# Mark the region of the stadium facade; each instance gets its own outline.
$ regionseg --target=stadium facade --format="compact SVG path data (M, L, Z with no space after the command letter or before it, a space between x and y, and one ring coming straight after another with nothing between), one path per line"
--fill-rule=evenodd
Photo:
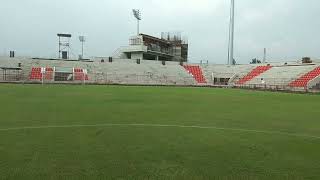
M217 87L243 88L266 89L292 91L319 91L320 87L320 63L303 63L301 61L282 63L257 64L237 65L195 64L184 62L161 61L126 59L107 57L106 58L100 57L93 58L89 61L49 59L18 57L0 57L0 82L30 83L39 83L98 84L144 85L196 86Z

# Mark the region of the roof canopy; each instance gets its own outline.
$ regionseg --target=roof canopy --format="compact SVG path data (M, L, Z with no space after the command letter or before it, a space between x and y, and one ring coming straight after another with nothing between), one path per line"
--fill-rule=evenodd
M73 36L70 34L57 34L58 37L64 37L71 38Z

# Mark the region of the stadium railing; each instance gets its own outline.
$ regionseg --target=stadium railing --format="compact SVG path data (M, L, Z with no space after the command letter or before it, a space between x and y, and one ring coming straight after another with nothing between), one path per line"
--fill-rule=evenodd
M23 71L16 69L4 69L0 68L0 82L11 82L15 83L24 82L26 78L25 79L25 75Z
M30 80L30 73L19 72L18 76L16 72L7 72L6 77L4 77L4 72L0 68L0 82L22 83L55 84L87 84L110 85L134 85L169 86L196 86L198 85L192 77L177 76L157 74L148 73L142 74L130 74L110 73L98 72L100 73L88 72L88 79L84 78L74 78L72 73L59 73L45 72L43 75L44 78L37 80ZM308 88L300 88L290 87L288 84L294 79L286 78L281 78L283 79L275 78L274 79L268 78L264 84L262 81L259 83L247 83L242 85L232 84L227 85L223 84L218 84L208 83L207 86L212 87L238 88L249 89L265 90L280 91L293 91L308 92L312 89ZM314 91L320 91L320 89L313 88Z
M52 73L48 75L46 71L43 75L43 78L36 80L28 80L27 82L37 83L50 84L95 84L116 84L127 85L125 84L132 85L172 85L191 86L195 85L193 77L185 77L165 75L157 75L149 73L145 74L130 74L108 73L88 73L87 78L79 78L79 76L75 77L75 74L69 73ZM48 78L48 77L52 75L52 78Z

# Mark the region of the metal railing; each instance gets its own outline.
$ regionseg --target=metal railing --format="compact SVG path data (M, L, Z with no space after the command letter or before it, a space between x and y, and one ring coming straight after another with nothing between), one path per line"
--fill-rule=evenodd
M178 76L162 75L149 73L141 74L129 74L109 73L92 73L88 75L91 79L90 83L91 82L99 84L124 84L151 85L195 85L195 80L191 77L182 77Z
M310 81L308 82L307 86L309 89L313 88L317 88L319 86L320 82L320 76L318 76L316 77Z
M24 75L23 71L15 70L11 70L11 71L0 69L0 82L17 82L24 81L25 77L25 73Z
M238 85L228 86L232 88L247 89L258 90L273 91L277 91L294 92L305 92L320 93L320 89L309 89L305 87L293 87L285 85L270 85L252 84L247 84L243 85Z
M116 73L96 72L92 72L88 73L88 80L86 80L85 76L78 76L76 79L72 73L64 74L59 73L43 74L40 78L36 79L30 79L30 73L21 73L17 78L16 74L6 74L6 80L0 70L0 82L24 83L53 84L88 84L111 85L135 85L176 86L196 86L198 85L193 77L167 75L159 74L146 73L142 74L124 74ZM290 87L288 84L293 80L289 78L285 78L283 79L269 79L264 83L253 83L237 84L235 83L227 85L224 83L209 83L205 85L201 84L201 86L216 87L236 88L249 89L263 90L282 91L291 91L308 92L312 90L306 87ZM314 91L320 91L320 89L314 89ZM272 84L275 82L280 84Z

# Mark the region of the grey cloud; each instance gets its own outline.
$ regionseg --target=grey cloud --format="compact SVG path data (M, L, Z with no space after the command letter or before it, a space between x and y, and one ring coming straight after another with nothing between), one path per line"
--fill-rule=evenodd
M225 63L227 59L227 53L229 10L229 0L90 0L1 0L0 13L0 50L4 53L12 49L21 55L38 56L57 56L57 40L56 33L61 32L73 33L72 48L75 56L80 53L80 44L76 36L83 34L87 35L86 51L88 56L110 56L119 46L127 45L129 36L134 35L136 30L136 23L131 14L131 8L141 8L143 15L141 29L143 33L159 36L162 31L181 31L189 37L190 47L190 60L196 62L203 60L208 60L212 63ZM316 21L319 16L320 0L271 0L267 1L245 0L236 0L235 58L241 63L246 63L255 57L262 58L263 47L268 48L268 57L275 60L298 59L304 56L319 57L320 37L319 38L320 21Z

